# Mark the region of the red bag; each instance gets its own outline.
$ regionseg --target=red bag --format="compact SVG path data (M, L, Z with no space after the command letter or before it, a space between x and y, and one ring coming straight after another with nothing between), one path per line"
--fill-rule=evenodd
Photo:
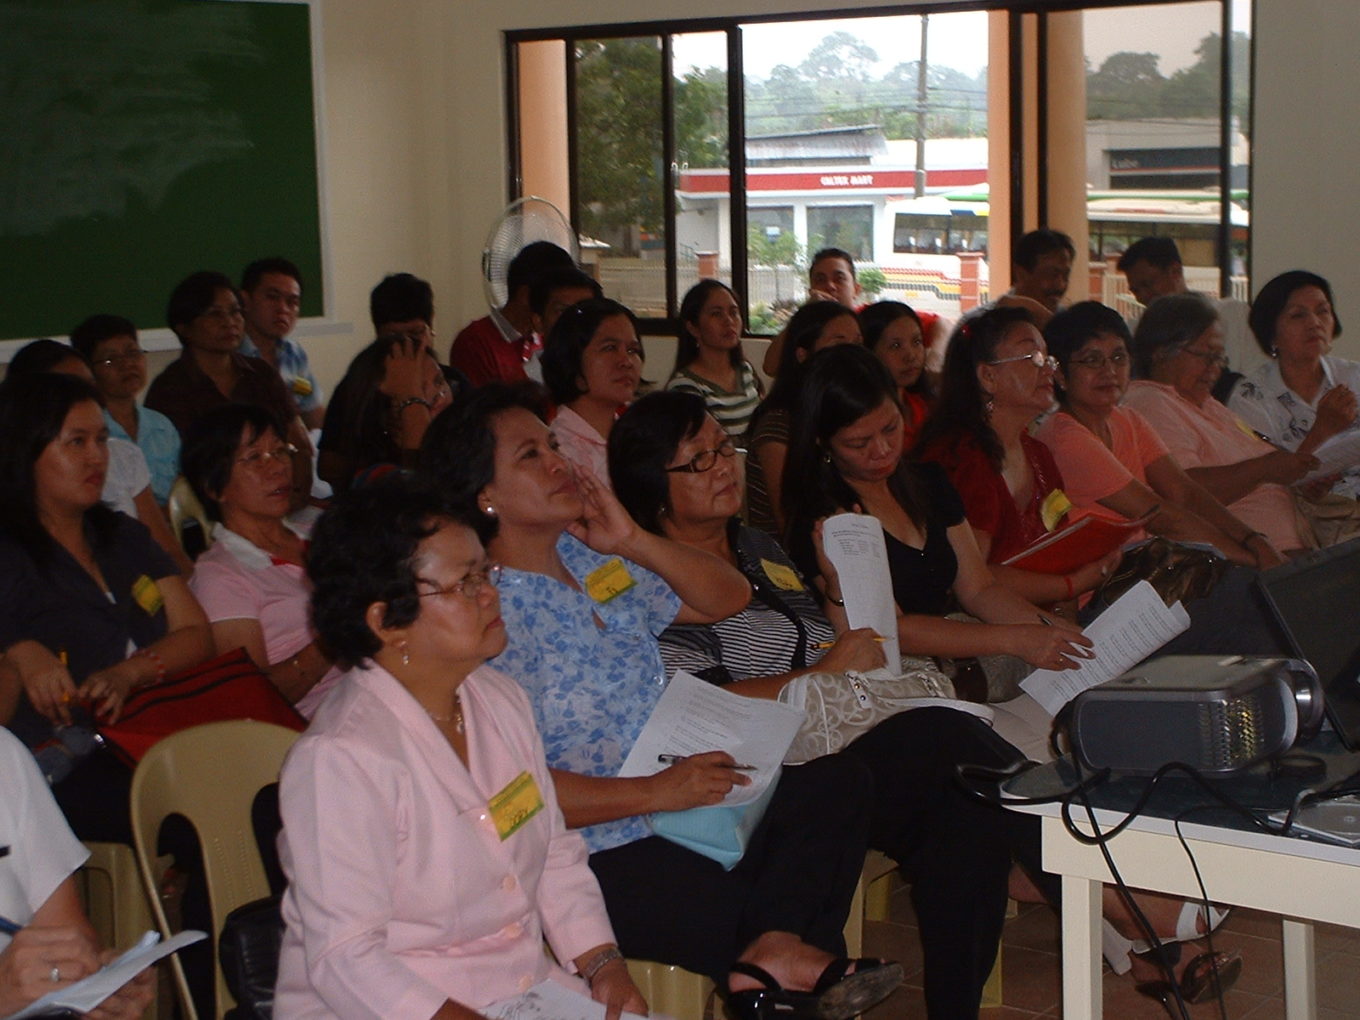
M100 733L113 752L135 765L159 739L192 726L224 720L249 719L278 724L301 732L308 724L241 647L167 677L164 682L137 690L125 703L117 724L100 726Z

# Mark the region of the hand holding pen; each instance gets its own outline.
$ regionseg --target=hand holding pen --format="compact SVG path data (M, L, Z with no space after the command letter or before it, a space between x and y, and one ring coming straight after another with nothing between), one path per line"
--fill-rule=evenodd
M722 801L734 785L750 785L751 779L743 773L743 768L729 753L722 751L712 751L681 757L662 771L646 778L652 789L648 811L672 811L716 804Z

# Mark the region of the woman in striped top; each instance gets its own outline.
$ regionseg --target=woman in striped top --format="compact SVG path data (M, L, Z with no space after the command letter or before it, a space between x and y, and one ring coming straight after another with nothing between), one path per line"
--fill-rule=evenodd
M744 358L741 345L742 323L740 307L732 290L716 279L703 279L689 290L681 303L678 326L678 345L675 367L665 388L695 393L702 397L709 411L729 435L735 438L743 434L763 394L763 388L752 365Z

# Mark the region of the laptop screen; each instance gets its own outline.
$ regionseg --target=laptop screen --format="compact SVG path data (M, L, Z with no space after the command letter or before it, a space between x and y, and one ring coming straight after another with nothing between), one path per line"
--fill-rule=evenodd
M1327 715L1349 750L1360 750L1360 539L1356 539L1302 556L1259 574L1259 586L1299 657L1309 661L1324 686Z

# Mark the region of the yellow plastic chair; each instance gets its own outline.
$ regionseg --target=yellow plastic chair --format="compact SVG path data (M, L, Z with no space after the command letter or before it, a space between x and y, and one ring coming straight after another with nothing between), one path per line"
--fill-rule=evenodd
M212 938L218 1020L236 1003L227 988L217 955L217 935L227 915L240 905L268 895L269 890L252 823L251 808L258 791L277 780L284 757L299 734L289 728L248 720L234 720L193 727L163 739L151 748L134 773L131 790L132 827L138 863L162 936L172 935L155 889L155 849L161 824L169 815L182 814L194 827L201 843L213 926ZM186 1019L198 1020L180 962L173 956L171 966Z
M91 855L76 873L76 879L85 909L101 945L120 950L128 949L147 931L157 926L144 891L133 849L121 843L85 842L85 846ZM156 1020L158 1004L153 1002L142 1020ZM158 877L169 858L161 858L154 867Z
M175 480L168 495L166 509L175 538L183 549L184 543L183 533L184 525L189 521L196 521L202 530L204 543L210 543L213 523L185 477L181 474Z
M626 963L632 980L646 1001L653 1015L662 1014L678 1020L703 1020L710 998L715 990L713 982L705 976L692 973L677 966L648 961L628 959Z

